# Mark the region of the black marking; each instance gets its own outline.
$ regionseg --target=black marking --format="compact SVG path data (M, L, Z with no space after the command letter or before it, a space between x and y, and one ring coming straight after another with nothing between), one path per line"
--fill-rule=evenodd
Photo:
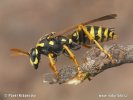
M105 28L102 28L102 31L101 36L102 34L101 42L104 42L104 38L107 38L104 36Z
M107 40L108 42L109 38L110 29L108 31Z
M113 31L112 33L112 40L114 36L115 35Z
M90 25L86 25L88 31L90 32L91 30L91 26Z
M85 43L86 41L85 34L82 29L79 33L79 42L81 43Z
M98 31L99 27L98 26L94 26L94 30L95 40L98 41L99 40Z

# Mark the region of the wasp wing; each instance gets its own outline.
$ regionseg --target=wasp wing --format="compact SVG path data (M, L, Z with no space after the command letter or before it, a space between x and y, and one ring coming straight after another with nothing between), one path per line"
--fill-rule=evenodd
M117 16L117 14L111 14L104 16L91 20L87 21L83 23L80 24L85 25L96 22L101 21L112 19L115 19ZM71 27L64 30L60 32L57 32L57 35L63 35L71 31L72 31L78 27L78 25Z
M15 48L11 48L13 49L10 49L12 53L11 54L11 55L16 56L29 56L29 53L25 51Z
M111 14L109 15L103 16L99 18L87 21L88 22L81 23L84 25L85 25L96 22L101 21L112 19L115 19L117 16L117 14Z

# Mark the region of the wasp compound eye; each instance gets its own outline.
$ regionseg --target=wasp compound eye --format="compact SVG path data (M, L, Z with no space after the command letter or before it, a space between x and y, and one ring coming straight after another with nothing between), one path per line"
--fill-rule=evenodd
M30 52L30 62L32 65L32 67L33 65L36 70L38 67L38 66L40 59L40 55L37 49L36 48L32 48Z

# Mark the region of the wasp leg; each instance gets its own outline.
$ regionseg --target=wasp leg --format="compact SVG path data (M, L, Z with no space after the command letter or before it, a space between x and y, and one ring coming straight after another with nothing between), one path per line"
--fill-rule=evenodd
M51 53L48 54L48 55L50 62L50 66L55 74L58 81L59 77L59 71L58 73L57 69L55 65L55 62L53 58L53 54Z
M85 26L81 25L79 25L78 28L78 30L81 30L82 29L89 39L90 41L94 41L95 43L101 51L103 51L109 58L112 62L112 63L116 63L115 62L112 57L110 53L105 50L94 38L87 30Z
M69 48L65 45L63 45L63 47L68 53L72 59L75 64L79 74L80 73L81 73L80 67L79 64L76 59L74 55Z

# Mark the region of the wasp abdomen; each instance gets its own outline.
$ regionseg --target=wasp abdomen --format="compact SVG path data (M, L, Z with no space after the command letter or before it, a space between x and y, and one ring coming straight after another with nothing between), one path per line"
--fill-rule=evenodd
M88 31L93 37L93 38L99 42L102 42L110 40L110 39L114 39L114 37L116 37L115 33L109 28L107 28L99 26L93 26L87 25L89 26L86 26Z
M99 26L95 26L87 25L86 27L88 31L95 40L99 42L105 42L109 40L112 40L118 36L113 32L114 31L110 28L107 28ZM72 35L72 40L77 43L82 44L91 44L95 42L91 41L90 40L86 35L83 30L79 30L81 31L75 31Z

